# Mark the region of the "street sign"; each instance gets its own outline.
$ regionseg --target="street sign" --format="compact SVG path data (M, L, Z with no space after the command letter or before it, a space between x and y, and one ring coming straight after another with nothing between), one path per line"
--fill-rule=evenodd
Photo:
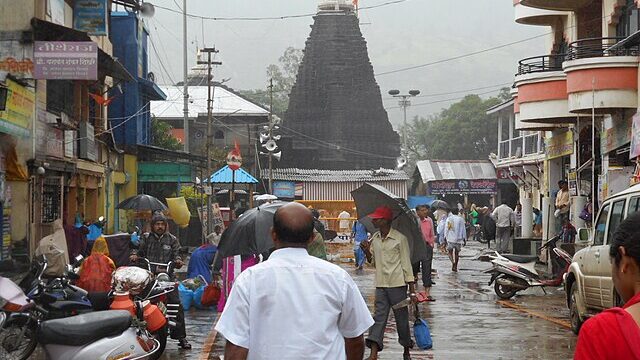
M209 185L205 185L203 186L205 195L212 195L212 187Z
M237 170L241 167L242 163L242 158L239 146L236 141L234 149L229 152L226 159L227 164L231 170L235 171Z

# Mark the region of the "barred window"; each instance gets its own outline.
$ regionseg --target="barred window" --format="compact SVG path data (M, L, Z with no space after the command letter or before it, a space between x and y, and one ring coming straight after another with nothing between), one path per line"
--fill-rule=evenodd
M41 223L50 223L61 217L61 189L60 178L55 177L53 178L45 178L42 189L42 210Z

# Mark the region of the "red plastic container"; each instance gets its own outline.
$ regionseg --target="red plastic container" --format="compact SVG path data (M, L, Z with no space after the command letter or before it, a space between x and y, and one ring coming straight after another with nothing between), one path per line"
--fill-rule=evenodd
M154 332L160 329L165 326L167 322L166 318L162 312L157 306L152 304L148 301L144 301L143 304L144 315L144 319L147 324L147 328L150 332Z
M130 312L134 316L136 316L135 305L133 301L132 301L128 292L124 292L120 293L115 293L114 298L109 309L114 310L126 310Z

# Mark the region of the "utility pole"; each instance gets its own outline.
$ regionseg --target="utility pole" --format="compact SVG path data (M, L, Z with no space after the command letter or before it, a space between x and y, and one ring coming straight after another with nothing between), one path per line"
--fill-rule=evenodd
M184 151L188 153L190 149L189 148L189 118L188 105L189 101L188 88L188 80L187 47L187 0L183 0L183 69L183 97L184 101L183 110L183 114L184 146Z
M218 61L212 61L212 53L215 54L219 52L214 48L205 48L200 51L207 53L207 61L198 61L197 64L207 64L207 70L208 97L207 102L207 137L206 146L207 168L206 177L210 192L207 197L207 234L212 233L212 224L211 220L212 208L211 200L212 192L211 180L212 170L211 152L213 135L212 122L212 112L213 98L215 87L212 87L212 65L221 65L222 63Z
M268 131L269 140L272 140L273 136L273 80L271 77L269 88L270 96L269 119L269 133ZM273 152L269 150L269 193L273 195L273 178L272 174L273 166Z

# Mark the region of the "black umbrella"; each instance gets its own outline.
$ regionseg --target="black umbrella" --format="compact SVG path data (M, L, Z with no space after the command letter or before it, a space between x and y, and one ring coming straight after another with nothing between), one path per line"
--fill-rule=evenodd
M222 258L237 255L248 255L265 253L274 247L270 230L273 224L273 219L275 211L287 203L285 202L273 202L275 203L266 204L247 210L224 231L219 243L216 257Z
M371 233L375 232L371 221L366 215L373 213L378 206L388 206L393 211L394 219L391 226L406 236L409 242L412 264L426 257L426 244L422 235L420 227L416 217L409 208L405 200L394 194L380 185L366 183L351 193L356 205L357 213L361 215L360 221L366 226Z
M166 211L167 207L159 200L153 196L144 194L140 194L126 199L119 203L116 207L116 209L131 210L135 210L139 211L143 210L160 211Z
M431 208L434 209L439 209L448 210L450 209L449 204L442 200L434 200L431 204Z

